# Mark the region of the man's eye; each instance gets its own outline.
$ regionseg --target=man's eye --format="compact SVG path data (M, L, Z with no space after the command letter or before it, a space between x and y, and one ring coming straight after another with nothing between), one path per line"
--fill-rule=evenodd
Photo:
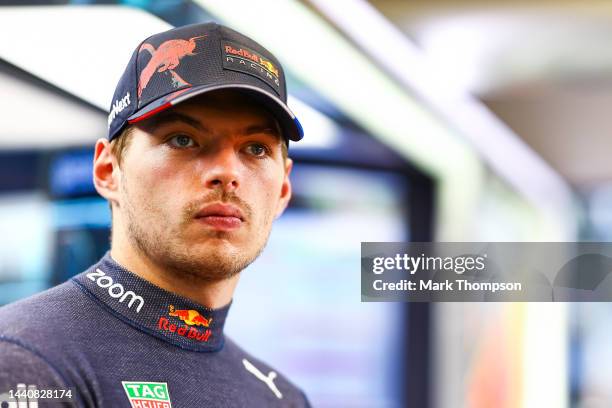
M251 154L258 157L262 157L266 155L268 152L268 150L266 146L262 144L256 143L247 146L247 151Z
M178 148L187 148L195 146L195 142L191 137L184 135L176 135L169 139L168 142L171 146Z

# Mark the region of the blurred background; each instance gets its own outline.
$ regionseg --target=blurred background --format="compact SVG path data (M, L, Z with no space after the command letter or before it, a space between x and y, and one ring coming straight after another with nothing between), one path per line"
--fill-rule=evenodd
M286 214L277 221L265 253L242 275L226 331L248 350L278 368L306 391L314 407L612 407L612 307L606 304L518 303L360 303L360 242L365 241L608 241L612 239L612 114L612 2L596 0L423 0L403 1L381 0L222 0L40 1L0 1L0 305L31 295L81 272L108 250L109 216L107 203L97 195L90 180L94 140L106 136L106 115L115 85L136 45L148 35L178 25L215 20L245 33L275 53L287 71L291 105L305 128L305 140L292 146L294 197Z

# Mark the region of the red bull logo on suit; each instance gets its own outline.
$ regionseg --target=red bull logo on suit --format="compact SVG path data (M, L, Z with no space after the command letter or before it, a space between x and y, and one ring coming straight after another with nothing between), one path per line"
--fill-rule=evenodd
M187 309L181 309L177 310L173 305L169 305L169 316L177 318L185 323L185 326L179 326L171 322L168 318L161 316L158 321L158 329L172 333L175 333L181 336L198 341L207 342L209 339L212 333L210 329L203 331L198 330L194 327L189 326L196 326L209 327L212 322L212 317L207 319L195 310Z
M183 321L190 326L194 325L208 327L212 322L212 318L208 319L204 318L200 313L195 310L175 310L174 305L169 305L169 315L178 318Z

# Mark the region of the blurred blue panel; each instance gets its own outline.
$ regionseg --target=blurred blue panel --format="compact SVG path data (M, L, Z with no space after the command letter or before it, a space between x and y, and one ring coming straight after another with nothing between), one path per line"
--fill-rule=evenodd
M32 151L0 151L0 193L23 191L29 191L39 187L39 169L40 155Z
M60 153L52 157L49 167L48 177L50 194L55 197L61 197L80 196L90 194L95 194L95 189L92 181L93 161L93 151L89 149L84 150L68 151Z
M54 230L96 228L109 228L111 223L109 204L105 199L99 197L95 198L83 198L59 201L54 202L51 207L52 221Z
M110 212L107 200L99 198L82 198L55 202L52 206L52 224L55 232L54 243L54 253L52 273L54 283L62 282L81 272L97 261L110 247Z
M10 303L35 294L47 288L49 284L47 280L37 280L35 281L7 282L0 283L0 305Z

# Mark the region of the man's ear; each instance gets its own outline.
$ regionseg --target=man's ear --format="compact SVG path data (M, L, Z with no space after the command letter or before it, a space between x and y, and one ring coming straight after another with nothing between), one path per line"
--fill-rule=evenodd
M288 205L292 194L292 189L290 179L289 177L292 169L293 163L292 159L288 158L285 161L285 172L283 182L281 189L280 199L278 205L276 215L275 217L278 218L284 211Z
M93 166L93 182L97 192L111 203L118 204L118 187L119 167L116 159L112 152L109 140L102 138L97 140L95 147Z

